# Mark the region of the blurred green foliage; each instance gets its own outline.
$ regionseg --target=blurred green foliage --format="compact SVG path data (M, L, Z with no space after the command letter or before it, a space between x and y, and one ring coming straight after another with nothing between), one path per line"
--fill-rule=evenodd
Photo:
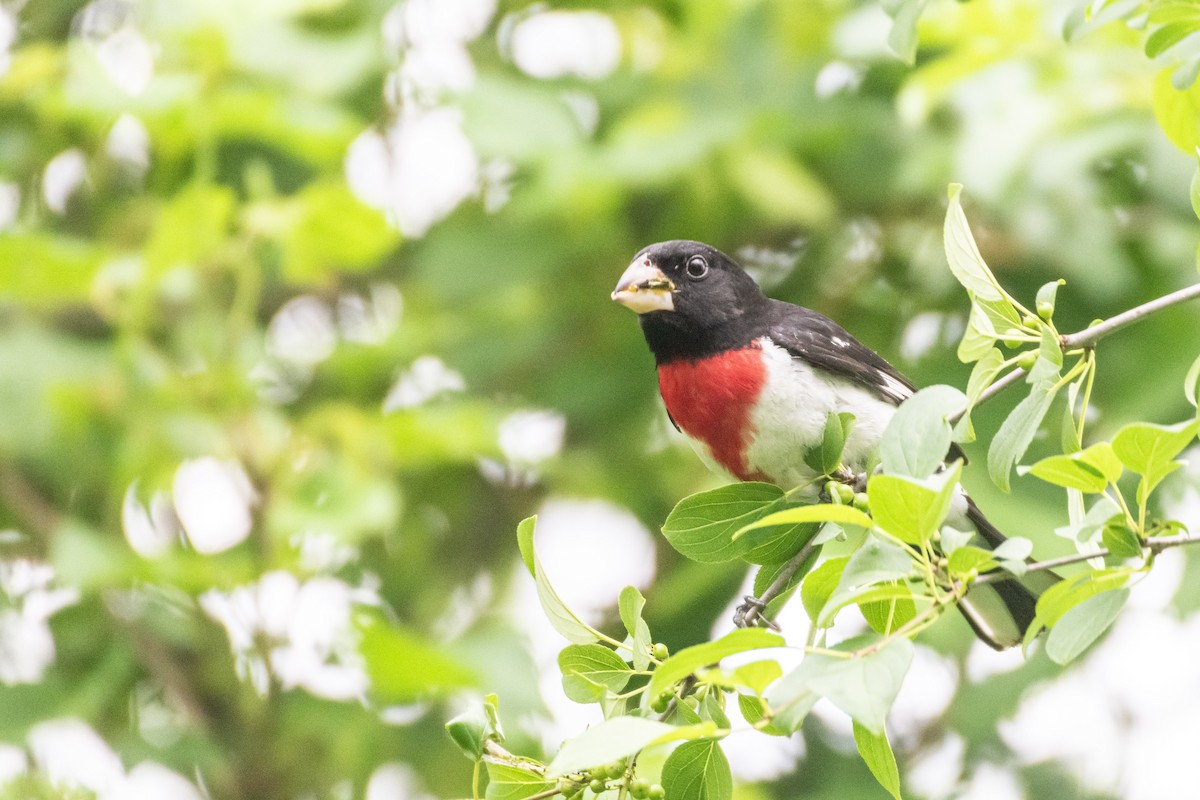
M462 684L500 693L509 746L537 754L542 744L520 721L545 713L530 656L499 603L448 638L438 623L478 574L492 574L499 597L516 581L513 527L547 496L604 498L631 510L655 531L679 497L715 483L686 449L666 440L649 357L633 319L607 300L615 278L641 245L668 238L698 238L744 258L774 295L827 312L921 383L965 384L967 369L953 357L967 306L941 255L945 184L965 183L979 245L1005 287L1030 302L1041 285L1060 276L1059 328L1071 330L1195 280L1196 220L1189 205L1190 155L1200 106L1157 78L1133 31L1110 24L1064 44L1060 28L1071 4L1018 0L929 3L911 67L885 48L890 22L874 2L757 0L615 2L604 5L623 36L622 66L602 80L531 78L507 60L502 20L525 5L503 1L486 33L470 44L474 87L448 97L481 161L508 165L508 202L491 211L471 197L422 237L406 239L348 189L344 163L351 141L399 113L383 89L402 58L379 32L391 0L148 1L134 5L130 23L151 46L155 75L139 94L114 83L80 21L84 4L57 0L16 6L17 32L0 85L0 178L19 192L19 212L0 232L0 519L11 555L48 561L81 598L51 619L58 657L39 683L0 686L0 737L20 745L37 721L75 715L96 728L129 765L148 758L202 779L214 797L360 797L372 771L388 760L413 764L426 791L439 796L469 795L471 771L441 727L459 706L436 699ZM274 569L310 578L331 572L354 587L377 579L382 608L363 624L363 653L377 685L369 703L331 701L273 679L265 697L240 678L224 630L196 604L205 591L248 585ZM248 541L214 556L177 543L153 559L135 554L123 535L122 506L169 491L180 463L208 456L238 461L258 495ZM1094 397L1096 435L1109 436L1130 418L1172 422L1191 411L1178 387L1200 339L1200 314L1177 307L1107 342ZM268 326L289 299L309 295L331 309L374 302L387 287L400 288L403 315L374 340L340 335L331 354L292 375L269 346ZM704 640L742 579L738 569L691 564L661 545L646 620L673 650ZM793 776L737 790L743 798L881 796L864 764L807 728L808 758ZM488 481L478 460L505 461L497 437L501 420L524 407L552 409L566 417L566 446L529 481ZM963 686L943 722L968 738L968 765L1001 747L994 721L1013 710L1021 687L1053 671L1044 657L993 683ZM1000 528L1031 536L1044 557L1067 549L1047 533L1064 522L1058 492L1022 477L1001 497L977 468L965 480ZM467 390L385 414L382 405L398 374L429 353L462 375ZM72 148L82 155L86 176L57 212L42 182L48 164ZM134 115L148 135L148 167L110 155L110 135L121 114ZM297 535L317 530L354 554L332 569L307 565ZM1027 774L1031 796L1090 797L1049 766ZM970 631L956 621L935 627L927 641L960 660ZM432 699L432 706L392 725L380 709ZM997 427L1003 399L974 415L982 437ZM934 324L927 347L912 346L916 318ZM1179 123L1162 135L1163 95Z

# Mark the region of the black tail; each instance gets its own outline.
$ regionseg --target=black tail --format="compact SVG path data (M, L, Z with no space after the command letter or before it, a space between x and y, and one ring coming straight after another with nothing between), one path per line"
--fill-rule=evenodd
M1035 614L1037 600L1041 593L1061 579L1050 571L1038 571L1019 578L973 586L959 605L959 609L981 640L998 651L1021 644ZM989 548L995 548L1006 538L990 523L974 503L968 498L967 516Z

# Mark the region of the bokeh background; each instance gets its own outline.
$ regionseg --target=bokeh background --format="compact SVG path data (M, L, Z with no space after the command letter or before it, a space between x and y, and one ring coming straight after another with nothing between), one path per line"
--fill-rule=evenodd
M596 717L563 697L554 658L563 643L544 622L515 548L515 522L540 511L540 556L565 599L597 624L613 624L619 588L641 586L654 636L677 650L728 628L731 604L746 588L740 567L685 563L656 532L681 496L716 484L666 424L636 320L607 296L639 247L666 238L701 238L739 257L774 295L830 314L920 383L964 384L968 370L953 357L968 301L945 267L940 237L948 182L963 182L974 233L996 274L1018 298L1057 277L1064 331L1195 281L1199 226L1187 201L1198 107L1187 93L1166 137L1151 106L1160 64L1142 54L1142 34L1116 23L1064 42L1063 21L1078 3L1040 0L933 0L924 11L914 65L888 48L891 19L875 0L662 0L530 3L488 0L1 0L0 14L0 797L406 799L470 796L471 767L441 730L445 719L496 691L512 751L549 754ZM908 798L1186 798L1200 782L1194 743L1200 735L1200 560L1175 550L1163 555L1108 638L1070 669L984 649L955 615L926 635L890 723ZM1172 423L1192 413L1179 387L1200 341L1200 309L1177 307L1104 342L1091 433L1102 438L1133 418ZM847 719L820 704L800 736L779 740L739 731L726 740L741 799L884 797L854 752ZM970 469L966 483L1000 528L1032 538L1043 558L1068 552L1062 492L1021 478L1007 497ZM1200 526L1200 469L1173 477L1166 512ZM986 441L1015 395L981 409L975 425ZM785 629L803 638L803 614L786 614ZM1057 446L1053 429L1034 454Z

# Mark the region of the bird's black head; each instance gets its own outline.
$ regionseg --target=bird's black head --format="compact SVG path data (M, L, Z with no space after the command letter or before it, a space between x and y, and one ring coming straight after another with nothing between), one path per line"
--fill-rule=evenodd
M768 302L752 278L731 258L709 245L689 240L672 240L651 245L641 250L621 277L611 298L638 313L645 337L659 364L678 359L699 359L733 347L744 346L762 333L759 329L765 316L761 310Z

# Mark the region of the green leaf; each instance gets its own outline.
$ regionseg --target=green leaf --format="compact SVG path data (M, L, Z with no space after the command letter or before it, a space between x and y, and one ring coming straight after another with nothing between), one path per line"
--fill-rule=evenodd
M1128 588L1120 588L1092 596L1067 611L1052 628L1046 642L1046 651L1051 660L1061 665L1067 664L1078 656L1112 625L1129 596Z
M629 665L610 649L598 644L576 644L563 648L558 657L558 664L562 675L563 689L568 698L578 703L588 704L600 701L608 693L618 693L625 687L631 676Z
M868 484L868 493L875 522L880 527L906 543L918 545L928 542L947 516L961 472L962 462L957 460L952 467L924 481L897 475L873 475Z
M1026 645L1034 639L1043 628L1053 628L1067 612L1089 598L1102 593L1123 587L1132 571L1127 566L1119 568L1099 570L1065 578L1049 587L1038 599L1035 616L1026 633L1025 639Z
M1047 321L1051 317L1055 309L1057 292L1059 287L1065 283L1065 279L1057 279L1059 280L1049 282L1040 287L1036 296L1036 307L1040 316Z
M1020 402L1000 427L989 449L988 458L989 473L996 485L1005 492L1010 492L1010 472L1026 451L1046 414L1057 392L1055 384L1047 382L1032 387L1029 395Z
M769 513L784 496L783 490L771 484L756 482L742 482L728 485L717 489L694 494L681 500L670 513L661 531L675 549L689 559L705 563L718 563L736 559L759 542L747 539L735 544L732 536L735 532Z
M555 777L606 764L633 754L647 747L681 739L688 740L714 736L717 732L717 726L710 722L686 726L675 726L654 720L629 716L620 716L600 722L564 744L549 766L548 777Z
M827 415L822 441L819 445L806 451L804 455L805 463L817 473L823 475L829 475L835 472L840 465L845 443L854 427L855 415L848 412L832 412Z
M913 568L911 557L903 548L871 536L850 558L841 574L836 588L821 609L816 618L818 627L828 627L839 609L853 601L877 584L907 577Z
M975 300L972 304L965 331L957 349L957 357L964 363L975 361L987 353L994 346L996 339L996 332L988 315L979 301Z
M759 628L745 628L732 631L717 640L686 648L676 653L661 663L654 671L647 689L647 695L652 698L661 694L676 683L699 669L718 662L723 658L733 654L757 649L784 646L786 641L780 636Z
M950 184L948 191L949 201L944 228L944 244L949 268L959 282L974 296L985 300L1007 302L994 276L982 258L971 232L961 205L960 196L962 188L961 184Z
M1088 493L1099 493L1104 491L1110 480L1102 469L1094 463L1094 459L1085 456L1086 451L1069 455L1051 456L1040 461L1028 468L1019 470L1022 474L1026 472L1055 485ZM1111 453L1111 447L1107 447L1107 452Z
M823 696L873 733L882 735L885 718L894 701L913 658L914 646L907 638L898 638L867 654L850 658L814 653L807 654L797 669L781 678L767 695L772 710L795 704L806 704L810 696ZM840 643L833 648L849 653L877 642L879 637L863 636ZM777 724L781 721L778 712L775 717Z
M645 670L649 665L649 651L653 643L650 631L642 616L645 600L639 590L633 586L627 586L619 593L618 604L619 615L632 641L634 669Z
M766 611L769 616L775 615L787 603L795 589L805 578L809 571L816 562L821 552L822 547L814 547L807 558L791 575L783 589L773 600L768 603ZM763 565L756 573L753 590L756 597L761 597L787 567L791 559L787 561Z
M1046 325L1042 325L1041 336L1037 359L1026 378L1027 383L1036 385L1040 383L1058 381L1063 364L1063 354L1058 336Z
M839 585L843 573L850 559L849 557L841 557L828 560L808 576L801 587L801 601L814 625L819 626L821 611Z
M966 578L993 569L997 566L997 562L992 552L978 547L968 545L957 548L949 557L947 567L952 576L959 578Z
M1160 26L1153 31L1147 36L1144 47L1145 54L1152 59L1157 57L1189 36L1197 32L1197 27L1194 20L1185 22L1177 22Z
M1193 85L1183 91L1176 88L1172 81L1172 68L1166 67L1155 76L1151 96L1153 111L1160 127L1174 146L1191 156L1200 145L1200 86Z
M1105 525L1102 531L1102 543L1112 557L1119 559L1140 557L1142 553L1142 544L1136 533L1125 526L1122 520L1115 524Z
M914 618L916 614L916 610L911 589L904 583L879 585L859 596L856 601L862 615L872 629L883 636L891 633Z
M995 347L990 347L988 351L976 362L969 377L966 395L968 406L973 406L982 394L997 376L1004 363L1005 359L1001 351Z
M773 723L763 723L768 710L767 702L760 697L738 694L738 705L744 719L758 731L768 735L779 736L789 736L791 732Z
M901 800L899 773L895 757L885 732L874 733L857 722L853 722L853 734L858 752L879 784L897 800Z
M600 638L599 633L585 623L566 606L550 583L537 557L534 548L534 538L536 522L536 516L532 516L519 523L517 530L518 545L524 562L534 576L539 600L544 612L552 626L569 641L576 644L585 644L593 642Z
M1190 444L1200 430L1200 419L1171 426L1161 426L1148 423L1134 423L1126 426L1117 433L1112 442L1112 449L1123 465L1143 477L1138 488L1139 504L1143 504L1159 483L1181 464L1173 459Z
M794 556L823 529L819 523L798 523L789 525L771 525L749 531L745 540L754 544L739 556L748 563L765 565L784 564ZM734 534L741 539L744 534L740 531Z
M1200 356L1192 364L1187 373L1184 382L1184 388L1185 396L1189 403L1195 407L1200 406L1200 401L1198 401L1198 388L1200 388Z
M1101 533L1102 529L1112 521L1114 517L1120 517L1123 524L1123 515L1117 504L1105 495L1101 495L1087 512L1082 519L1075 523L1055 529L1055 534L1079 543L1088 543L1094 540Z
M962 412L966 406L966 398L961 391L949 386L937 385L922 389L902 403L886 427L880 445L880 456L885 472L925 479L943 465L951 445L952 431L948 418Z
M716 740L708 740L686 742L675 749L664 762L661 775L661 783L670 800L732 800L733 790L732 775L728 761Z
M764 660L747 663L737 668L730 674L730 679L733 684L747 688L761 696L766 687L782 676L782 669L777 661L770 660Z
M455 690L475 686L477 679L474 671L456 661L435 646L412 633L391 625L372 613L366 613L359 616L356 623L360 633L359 651L365 661L373 692L380 698L390 703L410 702Z
M445 728L450 737L465 755L472 760L476 761L483 757L484 747L488 732L488 720L481 706L473 703L467 710L451 719L445 724Z
M732 537L735 542L748 532L761 528L791 524L821 522L831 522L871 528L874 524L869 516L851 506L828 504L814 504L794 507L772 513L736 531Z
M540 771L533 768L533 762L527 767L491 760L485 761L489 779L485 800L521 800L549 790L555 785Z

